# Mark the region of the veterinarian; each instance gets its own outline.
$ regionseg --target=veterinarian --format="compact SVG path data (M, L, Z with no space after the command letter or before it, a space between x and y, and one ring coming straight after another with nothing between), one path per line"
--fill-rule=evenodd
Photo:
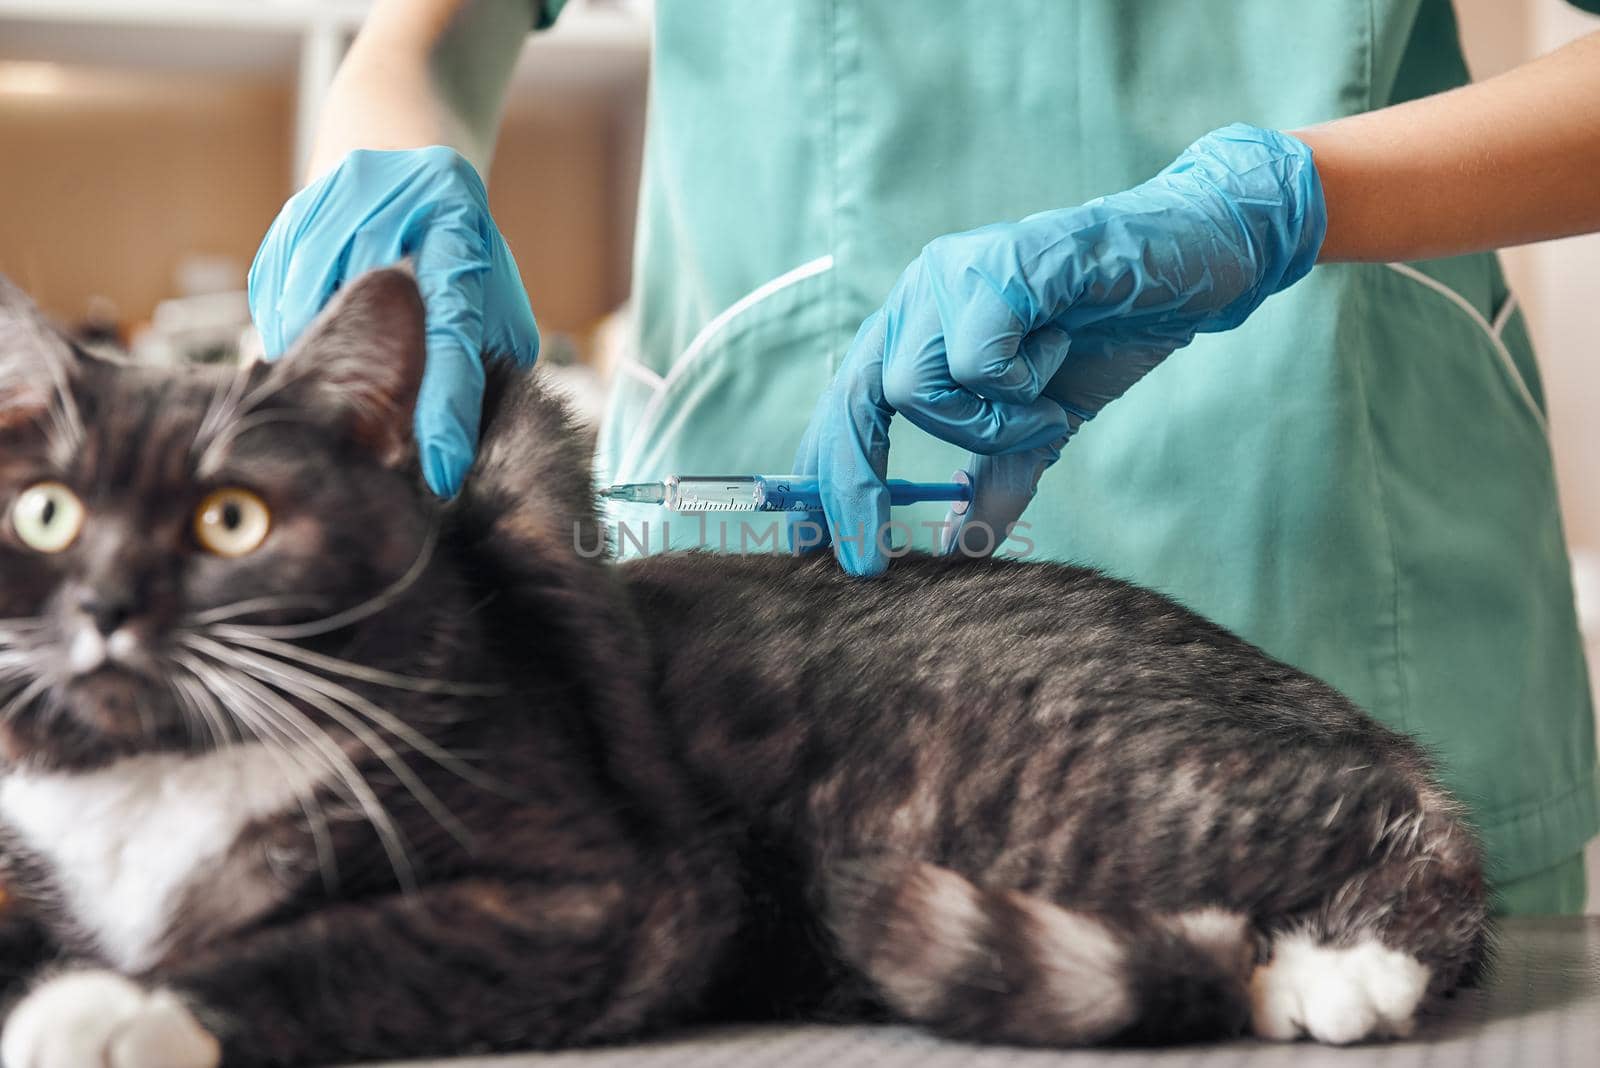
M1509 911L1578 911L1585 895L1581 849L1599 826L1593 727L1537 369L1523 321L1490 248L1600 228L1600 34L1476 87L1468 81L1448 0L1046 2L665 0L658 9L634 294L639 352L618 374L597 462L606 481L642 481L673 472L818 470L829 487L827 519L841 563L858 575L881 571L898 537L874 538L887 514L879 476L936 479L969 465L978 478L969 552L1026 512L1006 551L1083 562L1169 593L1435 746L1483 830ZM442 495L458 488L477 440L482 348L533 360L538 334L516 267L490 216L483 184L508 80L526 30L555 20L561 0L378 0L328 95L306 187L272 225L250 275L251 307L271 353L278 354L345 277L410 255L429 306L429 364L415 421L427 480ZM895 510L913 540L940 538L941 511Z

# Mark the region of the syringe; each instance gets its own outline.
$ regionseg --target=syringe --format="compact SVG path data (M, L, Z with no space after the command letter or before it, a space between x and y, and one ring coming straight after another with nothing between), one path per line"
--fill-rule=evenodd
M819 484L815 476L789 475L671 476L657 482L615 484L600 490L600 496L611 501L660 505L671 511L689 513L716 511L823 511ZM957 470L949 483L923 483L894 479L887 480L891 505L903 505L926 501L950 501L956 514L963 514L971 500L971 479L965 470Z

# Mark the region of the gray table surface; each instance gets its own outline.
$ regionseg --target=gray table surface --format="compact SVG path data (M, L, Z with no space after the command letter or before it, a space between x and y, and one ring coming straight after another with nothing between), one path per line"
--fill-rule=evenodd
M1423 1021L1413 1039L1337 1049L1306 1043L1287 1045L1248 1041L1160 1050L1107 1050L1037 1051L946 1042L909 1028L801 1026L740 1027L686 1034L628 1047L409 1063L405 1068L684 1068L857 1068L1088 1068L1096 1066L1173 1068L1375 1066L1386 1068L1499 1068L1504 1065L1556 1068L1600 1065L1600 917L1513 920L1504 923L1499 957L1490 983L1456 997L1446 1011Z

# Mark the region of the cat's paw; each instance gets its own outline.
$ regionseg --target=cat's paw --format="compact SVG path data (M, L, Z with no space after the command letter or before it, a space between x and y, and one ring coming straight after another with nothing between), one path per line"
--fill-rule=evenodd
M11 1011L0 1034L0 1060L5 1068L217 1068L222 1058L219 1044L172 992L147 989L110 971L78 971L61 974L39 985Z
M1272 959L1256 969L1251 978L1252 1021L1254 1033L1263 1038L1288 1041L1307 1036L1322 1042L1343 1045L1368 1039L1404 1037L1412 1031L1415 1013L1429 983L1429 970L1413 957L1370 940L1343 947L1316 944L1308 935L1282 935L1274 941Z

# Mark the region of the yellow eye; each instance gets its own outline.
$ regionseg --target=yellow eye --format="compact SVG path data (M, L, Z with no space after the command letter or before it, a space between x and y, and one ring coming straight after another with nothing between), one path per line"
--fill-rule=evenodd
M265 539L271 527L271 516L266 504L255 494L242 488L228 488L212 492L204 499L194 515L193 527L196 538L205 549L223 557L239 557L254 551Z
M27 546L41 553L58 553L69 547L76 539L83 526L86 512L81 500L66 486L58 482L41 482L26 488L16 499L11 509L10 522L18 538Z

